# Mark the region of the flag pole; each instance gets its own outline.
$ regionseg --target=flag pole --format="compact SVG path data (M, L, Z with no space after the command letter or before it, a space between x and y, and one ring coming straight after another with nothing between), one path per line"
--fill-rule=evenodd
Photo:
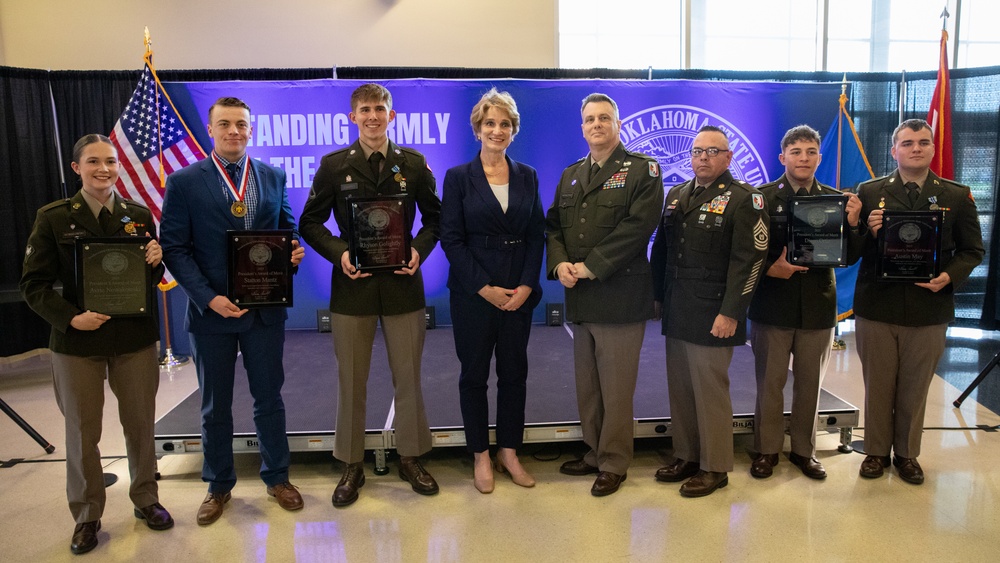
M835 188L841 189L842 146L843 115L845 107L847 83L846 74L844 72L841 88L841 94L839 100L839 105L837 123L837 150L836 163Z
M161 292L165 340L164 353L159 362L159 368L169 370L184 365L189 361L189 357L182 355L175 355L172 350L171 339L170 316L169 303L167 294L169 290L176 286L175 282L158 284L158 288ZM159 174L162 188L165 183L162 153L162 142L159 129L160 118L159 113L159 102L157 99L157 146L160 152L159 164ZM152 68L152 60L153 56L152 43L148 27L146 25L144 32L145 60Z

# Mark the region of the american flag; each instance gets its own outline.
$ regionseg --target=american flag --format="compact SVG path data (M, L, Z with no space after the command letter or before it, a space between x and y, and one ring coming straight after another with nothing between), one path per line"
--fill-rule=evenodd
M116 189L123 197L144 203L152 212L157 228L160 222L166 175L205 158L206 154L179 115L157 77L152 64L152 53L147 51L142 75L124 111L109 136L119 153L120 167ZM169 283L173 279L167 274L166 279Z

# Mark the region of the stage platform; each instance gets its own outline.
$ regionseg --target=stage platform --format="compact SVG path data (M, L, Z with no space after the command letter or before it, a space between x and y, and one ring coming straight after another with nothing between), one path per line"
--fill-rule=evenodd
M289 330L286 335L284 359L286 376L283 394L286 410L288 439L292 451L332 451L337 403L336 362L330 333ZM527 384L525 443L543 443L581 440L573 371L572 339L570 326L533 325L529 346L529 374ZM422 368L422 387L435 447L465 446L458 389L459 363L455 353L451 327L440 327L427 331ZM663 437L672 435L665 369L665 345L657 322L649 321L645 335L634 402L634 437L639 438ZM382 335L376 335L368 394L365 448L376 453L376 469L384 468L386 451L394 448L392 385ZM157 455L200 452L200 397L197 389L156 422L155 434ZM730 369L734 434L752 433L755 396L753 357L749 346L736 347ZM850 449L852 430L859 422L859 408L822 389L818 414L820 431L840 432L842 452ZM252 420L252 402L242 364L238 361L233 411L235 452L259 451ZM785 419L788 424L792 382L790 377L785 389ZM490 384L491 423L495 420L495 375Z

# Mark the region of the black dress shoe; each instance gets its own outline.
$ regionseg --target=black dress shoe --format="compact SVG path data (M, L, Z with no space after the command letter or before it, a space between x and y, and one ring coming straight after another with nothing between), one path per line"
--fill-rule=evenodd
M336 507L344 507L350 505L358 499L359 495L359 490L365 483L365 479L363 461L346 465L344 473L332 496L332 504Z
M616 492L619 488L622 482L626 480L627 475L623 474L619 475L611 472L604 471L600 471L592 487L591 492L592 496L606 496Z
M728 474L724 472L718 472L700 471L696 475L683 484L680 489L681 495L687 497L701 497L709 495L717 489L726 487L728 484Z
M751 477L761 479L770 477L773 473L773 467L778 464L779 459L778 454L759 454L752 463L750 470Z
M169 512L158 502L143 508L135 508L134 513L135 517L145 520L148 527L154 530L165 530L173 527L174 521Z
M414 456L404 456L400 458L399 469L399 475L401 479L410 483L413 491L423 495L433 495L439 492L439 487L434 479L422 466L418 458Z
M813 456L807 457L799 455L791 451L788 456L790 462L800 468L803 474L808 477L814 479L825 479L827 474L822 464Z
M697 474L699 470L699 464L696 462L688 462L678 458L668 465L657 470L655 474L656 480L663 482L677 482L682 481Z
M98 544L97 532L101 529L100 519L96 521L76 524L71 542L71 551L75 554L81 554L86 553L94 549Z
M884 473L884 469L890 465L889 456L883 456L867 455L860 467L859 473L861 477L871 479L881 477Z
M899 476L905 481L912 484L922 484L924 481L924 475L922 469L915 458L905 458L893 455L892 463L897 469Z
M580 476L598 473L599 469L586 463L583 458L578 459L565 462L561 465L559 471L564 474L576 476Z

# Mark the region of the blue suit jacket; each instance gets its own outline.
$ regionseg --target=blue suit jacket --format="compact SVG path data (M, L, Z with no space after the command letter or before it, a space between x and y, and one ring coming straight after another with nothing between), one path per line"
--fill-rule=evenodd
M509 173L509 209L504 213L488 182L478 154L472 161L448 170L444 181L441 218L441 245L450 263L448 286L451 291L474 295L487 284L508 288L524 285L532 288L532 293L521 309L530 310L538 304L542 293L539 280L544 242L545 219L539 197L536 171L531 167L507 158Z
M189 300L185 326L189 332L215 333L242 332L251 326L254 315L247 314L240 318L223 318L207 307L212 298L227 293L227 230L245 230L243 218L235 218L230 211L231 201L221 186L217 171L211 158L207 158L170 175L167 181L161 220L161 243L167 268L187 293ZM248 158L256 178L259 194L253 226L253 230L296 229L296 224L287 198L285 173L280 169ZM285 308L262 308L257 311L265 325L283 321L288 317Z

